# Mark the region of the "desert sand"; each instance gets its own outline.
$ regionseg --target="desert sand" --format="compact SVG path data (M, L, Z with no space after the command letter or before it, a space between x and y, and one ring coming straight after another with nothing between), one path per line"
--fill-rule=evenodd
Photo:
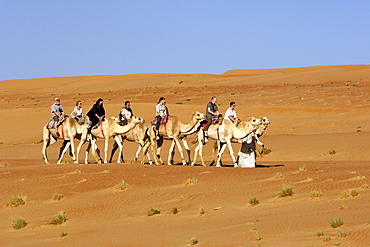
M69 77L0 81L0 246L189 246L191 237L197 239L197 246L370 246L370 150L369 146L370 130L370 66L350 65L260 70L232 70L220 75L198 74L139 74L116 76ZM266 116L272 121L261 140L272 153L258 157L256 168L234 168L228 151L222 158L224 167L209 166L213 158L212 143L204 146L204 156L207 167L201 166L199 158L196 166L183 166L177 151L174 166L134 163L134 154L139 144L124 143L125 163L97 164L90 154L88 165L82 164L84 153L80 155L80 164L74 164L67 154L61 164L56 164L61 141L47 148L51 165L44 164L41 153L42 128L50 118L50 106L58 96L66 113L71 113L77 100L81 100L86 113L98 97L103 98L107 116L117 116L126 99L130 101L135 115L145 118L147 123L153 119L158 98L164 95L171 115L178 116L184 123L188 122L193 111L205 112L205 106L213 95L217 96L220 113L225 113L230 101L235 101L238 116L242 118ZM26 204L16 207L7 205L12 196L27 196ZM60 210L65 211L67 221L59 225L50 225L51 221ZM12 219L22 217L28 222L24 228L17 230L12 226ZM277 197L285 184L293 188L293 196ZM341 227L333 228L329 221L339 217L345 222ZM123 180L132 186L124 190L118 190L115 186ZM160 214L147 216L149 208L160 209ZM248 203L251 196L255 196L260 203L253 206ZM169 141L162 150L162 156L167 160ZM311 198L312 191L322 191L322 197ZM185 185L186 180L196 178L197 183ZM62 194L63 198L57 201L52 198L56 194ZM233 143L234 151L238 152L241 146ZM100 140L97 145L103 150L105 144ZM177 215L171 211L175 207L178 211ZM196 137L189 136L189 143ZM192 152L196 144L191 144Z

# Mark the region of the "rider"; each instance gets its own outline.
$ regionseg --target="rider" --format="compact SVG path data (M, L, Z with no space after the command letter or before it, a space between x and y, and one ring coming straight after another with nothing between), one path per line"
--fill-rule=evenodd
M158 138L159 136L159 131L160 123L163 117L164 117L168 114L167 111L167 107L165 105L166 102L164 97L160 97L160 98L156 106L156 134Z
M101 121L104 121L105 114L105 110L103 104L103 99L99 98L89 111L87 114L91 122L91 124L92 125L88 126L88 132L91 133L91 130L93 126L94 126Z
M219 114L218 110L218 106L216 104L217 100L216 96L214 96L210 99L212 100L207 104L206 109L206 119L207 121L205 129L205 136L208 137L208 131L210 124L211 126L212 121L212 117L214 116L218 116Z
M130 101L126 101L125 104L125 105L121 110L119 114L119 118L121 122L123 125L127 125L129 119L131 119L133 115L133 112L130 106Z
M84 116L82 107L82 103L80 100L76 102L76 107L75 105L74 109L71 114L71 117L75 119L78 123L82 124L83 120L82 122Z
M51 104L51 116L54 121L54 127L56 130L57 135L58 133L57 127L59 126L59 123L64 116L64 111L62 105L60 104L60 100L59 98L55 98L55 102L52 106Z
M225 119L231 120L234 124L237 124L238 119L237 116L235 108L236 107L236 103L234 102L230 102L230 107L226 110L224 118Z

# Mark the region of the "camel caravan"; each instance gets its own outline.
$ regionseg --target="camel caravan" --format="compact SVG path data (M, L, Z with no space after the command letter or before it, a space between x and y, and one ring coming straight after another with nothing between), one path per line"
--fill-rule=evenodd
M124 141L134 142L139 145L135 157L135 161L140 160L142 165L146 156L149 164L164 165L161 155L161 149L165 140L171 142L168 155L167 164L173 166L174 162L175 147L179 151L182 164L194 166L199 154L202 166L206 166L203 157L203 146L210 142L214 145L215 157L210 165L216 163L216 167L222 167L221 158L227 146L234 167L255 167L256 144L264 146L259 139L265 132L271 121L266 117L260 119L251 117L246 121L242 121L236 117L235 102L230 102L230 107L226 112L224 118L219 114L216 102L216 97L212 97L211 102L207 103L206 114L194 111L187 123L183 123L179 118L168 114L165 98L161 97L156 107L156 118L147 124L143 118L134 115L128 100L121 110L118 118L114 117L106 118L102 99L98 99L89 112L84 116L81 101L77 101L76 106L71 115L65 115L59 98L55 98L55 102L51 107L51 114L52 118L43 128L43 139L42 152L45 163L50 164L47 155L47 147L56 143L58 139L63 141L56 164L61 163L65 154L68 150L75 164L79 164L79 156L82 146L86 143L86 147L84 163L88 164L88 157L91 150L96 163L108 163L109 138L113 138L114 142L109 160L111 164L114 153L118 150L117 163L124 162ZM191 143L197 143L195 148L193 161L191 161L191 150L187 142L187 137L194 134L197 138ZM101 158L100 151L97 144L97 139L104 139L104 159ZM237 159L231 143L242 144ZM76 148L74 143L75 139L80 140ZM182 145L186 149L186 161Z

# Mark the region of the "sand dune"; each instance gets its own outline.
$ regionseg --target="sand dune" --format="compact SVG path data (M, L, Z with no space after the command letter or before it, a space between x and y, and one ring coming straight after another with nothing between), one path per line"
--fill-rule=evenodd
M197 246L370 246L369 188L370 165L369 154L370 66L324 66L318 67L260 70L232 70L219 75L195 74L139 74L135 75L47 78L24 80L1 81L0 106L0 202L0 246L187 246L192 236L198 240ZM52 165L44 165L41 154L42 127L50 118L50 106L56 96L60 97L66 113L70 114L76 100L82 100L86 112L99 96L105 100L105 108L108 116L116 116L126 100L130 100L135 114L149 121L154 117L154 107L159 97L166 96L171 115L179 116L184 123L188 122L193 111L204 112L206 104L213 95L217 95L220 112L225 112L230 101L236 101L238 114L241 118L269 116L271 123L261 140L273 152L257 159L258 167L251 169L234 168L227 152L223 157L224 168L182 166L177 151L174 166L137 165L133 160L138 145L134 143L124 144L125 164L95 164L91 156L89 165L74 165L67 155L61 165L55 165L61 141L47 149ZM27 204L16 207L6 206L12 196L27 196ZM60 225L49 225L51 221L60 210L66 211L67 221ZM280 198L276 195L286 183L295 191L291 197ZM11 220L20 216L29 223L21 230L13 229ZM209 165L213 156L211 144L206 144L204 152L205 161ZM344 225L333 229L328 222L337 217L343 218ZM121 192L114 187L123 180L132 186ZM248 205L249 196L256 196L260 204L253 206ZM146 216L151 207L160 209L161 213L153 216ZM185 181L190 178L198 178L198 183L185 187ZM310 198L311 191L322 191L322 197ZM51 199L56 192L64 195L61 201ZM169 143L165 143L162 154L167 159ZM342 198L354 188L359 195ZM177 214L172 213L173 206L179 210ZM103 141L98 141L99 148L103 149ZM241 147L234 143L235 152ZM189 136L190 142L196 136ZM202 207L204 214L198 213Z

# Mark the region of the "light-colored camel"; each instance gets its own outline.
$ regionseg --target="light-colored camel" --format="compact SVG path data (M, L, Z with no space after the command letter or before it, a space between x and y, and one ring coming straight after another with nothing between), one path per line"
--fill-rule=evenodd
M161 148L164 140L173 140L169 152L168 161L168 165L172 165L173 163L174 149L176 145L180 153L183 165L187 164L184 158L184 156L180 141L181 140L187 151L189 161L189 165L191 161L190 154L190 149L186 141L186 136L191 134L195 132L199 129L200 122L206 119L205 115L199 112L193 112L192 116L188 124L183 124L178 117L174 116L169 116L167 123L165 125L161 125L159 131L159 138L157 141L157 145L156 156L154 156L156 164L164 164L164 163L160 155ZM149 134L152 147L154 147L156 138L155 131L153 128L149 128ZM144 148L144 153L146 150Z
M139 146L135 156L135 161L139 160L139 155L145 144L150 142L149 141L148 130L149 126L147 126L143 123L139 123L132 129L126 133L121 135L121 139L120 141L123 146L124 139L131 142L135 142L139 144ZM111 164L113 156L115 152L119 147L119 144L116 142L114 142L114 145L112 149L111 156L109 161ZM122 156L118 155L118 158L117 163L120 163L122 158L122 162L124 162L123 153L122 151ZM154 164L153 163L149 154L149 152L147 152L147 156L150 164ZM143 159L142 162L143 164Z
M126 125L124 126L120 126L115 119L116 118L111 118L105 119L105 121L100 122L100 124L98 128L94 129L91 130L93 149L93 150L97 148L95 147L94 149L96 138L100 138L105 140L104 159L104 163L107 163L108 151L108 144L110 137L113 137L118 144L119 146L120 151L118 152L122 153L122 149L123 147L119 139L119 135L125 134L126 133L135 127L138 123L142 123L144 119L134 116L133 116L131 121Z
M217 125L211 125L208 130L208 138L215 140L219 142L219 151L217 157L216 167L220 167L221 157L226 147L228 147L234 166L236 163L236 159L234 156L234 152L231 143L232 138L239 140L245 138L249 134L256 130L257 126L261 124L261 120L253 117L250 117L248 121L244 122L242 127L236 127L229 119L224 119L220 125L216 124ZM203 160L202 153L203 145L205 144L204 139L204 135L203 131L198 131L198 145L195 150L195 154L194 159L192 165L195 165L197 155L199 154L201 158L202 163L203 167L205 165Z
M76 138L81 140L78 146L77 150L79 150L85 141L87 132L86 125L78 125L75 119L68 117L67 116L63 123L58 127L58 131L59 135L58 136L55 129L48 129L46 125L43 128L43 142L42 153L46 164L50 164L47 157L47 147L57 142L58 138L64 140L62 147L60 148L60 152L57 163L60 164L65 153L70 146L70 153L75 163L78 163L78 156L75 155L75 148L73 140ZM96 160L97 159L95 151L93 154Z

